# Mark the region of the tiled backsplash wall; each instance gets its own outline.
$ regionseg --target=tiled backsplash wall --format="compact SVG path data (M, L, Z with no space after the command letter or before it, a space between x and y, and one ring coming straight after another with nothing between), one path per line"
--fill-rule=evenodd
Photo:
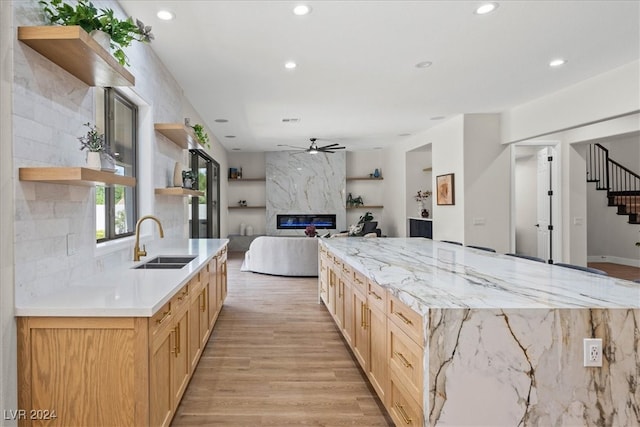
M97 250L95 239L95 189L86 187L23 182L17 180L18 168L32 166L82 166L85 162L85 153L80 151L77 137L83 133L83 123L95 121L95 89L90 87L16 39L14 45L13 108L13 129L15 188L15 274L17 302L36 294L52 292L109 267L113 262L131 258L133 243L122 245L115 251ZM153 122L183 122L183 91L148 45L137 43L126 50L132 65L130 70L136 77L136 86L130 89L149 106L150 114L142 125L152 129ZM149 156L140 156L140 162L149 162L146 169L153 168L146 187L137 186L139 193L153 194L154 187L167 187L176 161L184 162L183 152L172 143L150 130L150 141L140 141L147 146ZM149 198L149 202L140 211L141 215L152 213L162 219L166 237L187 237L185 224L187 212L184 198L162 196ZM35 1L15 2L14 14L16 25L44 25L39 4ZM98 7L109 7L125 17L116 2L93 2ZM70 255L67 251L67 237L70 233L75 241L75 251Z

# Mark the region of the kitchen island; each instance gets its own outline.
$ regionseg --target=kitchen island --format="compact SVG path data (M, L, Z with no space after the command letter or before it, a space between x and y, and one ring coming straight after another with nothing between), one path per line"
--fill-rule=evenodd
M386 239L345 238L320 240L320 266L319 293L380 397L398 425L470 425L493 426L540 425L582 426L589 425L640 425L640 285L632 282L425 239L390 238ZM583 338L601 338L603 346L603 367L583 367Z
M128 260L113 263L108 270L48 293L17 296L16 307L18 331L18 406L27 416L19 416L19 425L84 426L112 425L125 426L169 425L209 338L221 309L227 292L227 239L163 239L149 243L149 254L138 262ZM152 268L136 268L163 255L170 265L186 263L182 267L165 265Z

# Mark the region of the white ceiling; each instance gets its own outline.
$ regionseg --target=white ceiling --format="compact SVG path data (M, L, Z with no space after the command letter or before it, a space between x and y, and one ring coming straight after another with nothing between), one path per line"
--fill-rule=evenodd
M294 6L304 1L177 1L119 0L126 12L152 26L156 38L151 46L178 81L187 97L217 138L228 150L265 151L282 149L278 144L308 146L309 137L325 138L346 145L348 150L360 150L386 146L418 132L442 122L432 118L467 113L498 113L640 58L640 1L501 1L493 14L481 16L474 13L480 1L308 1L313 13L300 17L291 13ZM155 14L160 8L172 11L177 17L171 22L160 21ZM551 69L547 63L558 56L569 60L562 68ZM293 59L299 67L286 71L283 63ZM414 67L420 61L432 61L432 67L422 69ZM282 118L300 118L299 123L283 123ZM229 123L216 123L215 119L228 119Z

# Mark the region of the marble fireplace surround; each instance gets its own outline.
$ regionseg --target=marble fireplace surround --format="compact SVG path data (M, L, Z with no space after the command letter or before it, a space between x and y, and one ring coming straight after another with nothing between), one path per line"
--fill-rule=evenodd
M336 229L326 229L332 233L346 229L345 191L346 187L346 152L309 154L305 152L282 151L266 153L266 234L271 236L304 235L304 229L277 229L277 215L287 214L298 215L303 214L336 215Z

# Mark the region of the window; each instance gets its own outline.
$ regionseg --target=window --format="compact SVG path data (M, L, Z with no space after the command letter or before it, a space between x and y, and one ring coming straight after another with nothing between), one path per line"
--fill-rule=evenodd
M131 102L115 90L111 88L106 88L102 91L97 89L98 107L98 124L101 120L107 142L116 161L115 174L136 177L137 151L137 106ZM137 196L135 187L127 187L116 185L110 187L102 186L96 186L96 237L98 243L127 236L134 234L137 217Z

